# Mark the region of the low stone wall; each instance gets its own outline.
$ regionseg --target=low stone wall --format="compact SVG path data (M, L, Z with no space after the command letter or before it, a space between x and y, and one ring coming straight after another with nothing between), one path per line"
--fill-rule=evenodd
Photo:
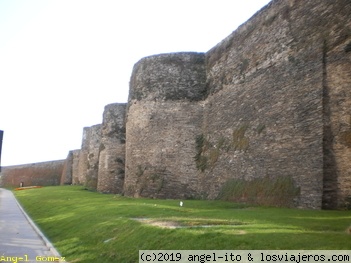
M0 183L0 187L10 187L30 186L36 185L37 186L48 186L59 185L64 166L65 160L59 160L53 161L27 164L12 166L8 166L2 167Z

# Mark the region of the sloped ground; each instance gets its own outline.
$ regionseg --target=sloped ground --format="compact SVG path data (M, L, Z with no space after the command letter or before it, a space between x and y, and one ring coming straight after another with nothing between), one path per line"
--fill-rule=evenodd
M348 234L351 223L351 211L335 211L305 210L249 206L230 202L216 201L183 200L183 207L179 206L179 200L136 199L87 191L78 186L57 186L23 191L15 191L16 196L28 213L63 256L70 262L137 262L139 250L153 249L204 250L303 249L315 250L332 249L349 249L351 245L351 235Z

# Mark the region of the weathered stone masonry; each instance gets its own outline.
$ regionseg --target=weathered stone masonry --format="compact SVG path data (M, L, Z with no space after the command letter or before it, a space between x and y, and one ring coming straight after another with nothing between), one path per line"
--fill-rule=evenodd
M162 198L184 198L196 195L194 188L198 180L196 168L193 158L195 154L194 149L194 139L201 131L203 115L203 107L198 102L205 98L206 90L205 55L196 53L178 53L176 54L167 54L144 58L136 64L133 70L130 87L130 95L128 103L126 158L126 175L124 189L125 194L131 196L146 196Z
M99 156L98 175L97 190L106 193L122 193L123 191L125 172L125 153L126 131L125 124L126 104L115 103L117 104L111 104L106 106L103 116L103 121L101 133L101 139Z
M60 185L61 184L62 185L79 184L78 177L78 166L80 150L73 150L68 152L68 154L65 162L63 168ZM74 177L76 181L72 181L73 179Z
M85 185L89 189L96 189L97 187L98 175L99 155L101 139L101 124L100 124L89 127L85 127L83 130L83 134L82 147L79 154L78 171L78 179L79 183Z
M348 0L324 1L274 0L207 53L184 53L164 54L143 58L134 67L131 78L128 104L114 104L106 106L102 125L85 128L82 146L78 158L68 157L77 168L73 169L71 181L102 192L160 198L221 198L235 201L318 209L323 208L343 208L351 206L351 4ZM66 173L65 178L69 182L69 177Z

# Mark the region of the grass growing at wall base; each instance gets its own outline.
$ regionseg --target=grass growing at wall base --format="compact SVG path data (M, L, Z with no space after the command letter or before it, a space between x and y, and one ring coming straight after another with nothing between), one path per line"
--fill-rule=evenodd
M351 223L351 211L317 211L249 206L230 202L217 201L184 200L184 207L179 207L179 200L136 199L87 191L83 187L71 186L59 186L21 191L15 191L15 195L28 213L60 252L70 262L117 262L122 263L137 262L139 249L203 249L226 250L279 249L349 249L351 245L351 235L345 232ZM176 228L164 228L157 226L156 222L177 226Z

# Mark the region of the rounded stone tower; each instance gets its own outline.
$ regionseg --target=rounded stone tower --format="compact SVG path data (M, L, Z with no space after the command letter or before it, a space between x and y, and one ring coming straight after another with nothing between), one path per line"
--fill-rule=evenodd
M206 95L206 90L205 83L206 79L205 64L205 53L183 52L185 53L178 53L162 54L143 58L134 66L131 78L130 87L129 102L136 100L138 101L143 100L159 100L168 101L166 100L176 101L180 100L197 101L202 100Z
M171 54L163 54L144 58L135 64L131 78L126 128L127 132L126 153L126 173L124 190L126 195L133 196L142 196L164 198L178 198L191 197L195 195L193 186L196 182L196 166L193 158L195 154L194 138L201 132L203 109L201 101L206 97L206 86L205 53L173 53Z
M103 120L101 132L101 140L99 156L99 161L98 178L97 189L99 192L110 193L115 193L119 194L123 193L123 189L125 172L125 125L126 103L114 103L106 106L103 115Z

